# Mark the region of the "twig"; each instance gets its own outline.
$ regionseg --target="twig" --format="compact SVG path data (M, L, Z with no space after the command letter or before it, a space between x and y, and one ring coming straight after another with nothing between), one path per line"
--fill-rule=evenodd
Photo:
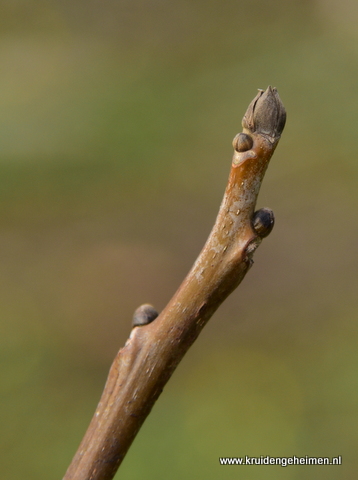
M90 425L63 480L108 480L112 479L137 433L171 375L208 320L223 301L239 284L253 263L252 256L262 239L269 234L273 226L273 212L265 208L254 213L256 201L264 174L285 125L286 113L275 88L268 87L264 93L261 89L249 106L242 122L243 131L234 138L233 145L235 150L227 188L214 227L203 249L189 273L169 303L157 318L153 307L145 305L136 310L132 332L124 347L119 351L111 367L102 397Z

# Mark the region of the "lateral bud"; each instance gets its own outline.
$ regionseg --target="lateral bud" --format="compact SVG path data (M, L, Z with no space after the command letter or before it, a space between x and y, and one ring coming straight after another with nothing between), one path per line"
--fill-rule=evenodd
M148 324L150 323L158 317L158 313L152 305L148 304L143 304L135 310L133 317L132 324L132 328L139 326L143 326Z
M274 214L272 210L268 208L263 208L255 212L252 220L252 224L253 228L259 237L264 238L270 234L273 228L275 219L274 218Z

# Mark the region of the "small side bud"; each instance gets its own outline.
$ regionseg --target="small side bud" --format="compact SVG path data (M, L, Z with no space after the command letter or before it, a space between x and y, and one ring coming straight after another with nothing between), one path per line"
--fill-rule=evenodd
M242 120L242 127L253 133L257 133L263 135L272 143L276 142L280 137L285 125L286 119L286 111L276 89L270 86L264 91L259 89L259 92L250 104Z
M273 228L275 220L274 218L274 214L272 210L268 208L262 208L254 213L252 222L253 228L257 234L262 238L264 238L270 234Z
M143 304L135 310L133 317L132 324L132 328L134 327L146 325L150 323L158 317L158 313L152 305L148 304Z
M240 133L235 136L235 137L233 141L233 145L234 149L238 152L243 152L247 151L251 149L253 145L253 140L251 136L245 133Z

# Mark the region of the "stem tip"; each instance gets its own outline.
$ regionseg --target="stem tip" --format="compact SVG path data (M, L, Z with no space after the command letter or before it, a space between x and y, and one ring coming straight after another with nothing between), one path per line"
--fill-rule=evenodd
M271 143L275 143L280 137L285 125L286 119L286 111L276 89L270 86L264 91L259 89L259 92L250 104L242 120L242 126L251 133L257 133L266 137Z

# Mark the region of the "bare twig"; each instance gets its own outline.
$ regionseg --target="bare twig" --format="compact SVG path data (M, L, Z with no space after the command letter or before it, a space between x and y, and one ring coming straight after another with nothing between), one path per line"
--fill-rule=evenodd
M90 425L63 480L108 480L112 479L132 442L172 373L211 316L228 295L237 287L251 266L253 254L263 238L270 233L273 225L273 213L266 208L254 213L255 204L264 174L284 127L286 116L285 110L275 88L268 87L265 92L261 90L250 104L242 122L243 131L234 138L233 145L235 150L227 188L213 229L203 249L189 273L169 303L157 318L154 309L149 305L142 306L135 313L134 326L126 345L119 351L111 367L102 397Z

